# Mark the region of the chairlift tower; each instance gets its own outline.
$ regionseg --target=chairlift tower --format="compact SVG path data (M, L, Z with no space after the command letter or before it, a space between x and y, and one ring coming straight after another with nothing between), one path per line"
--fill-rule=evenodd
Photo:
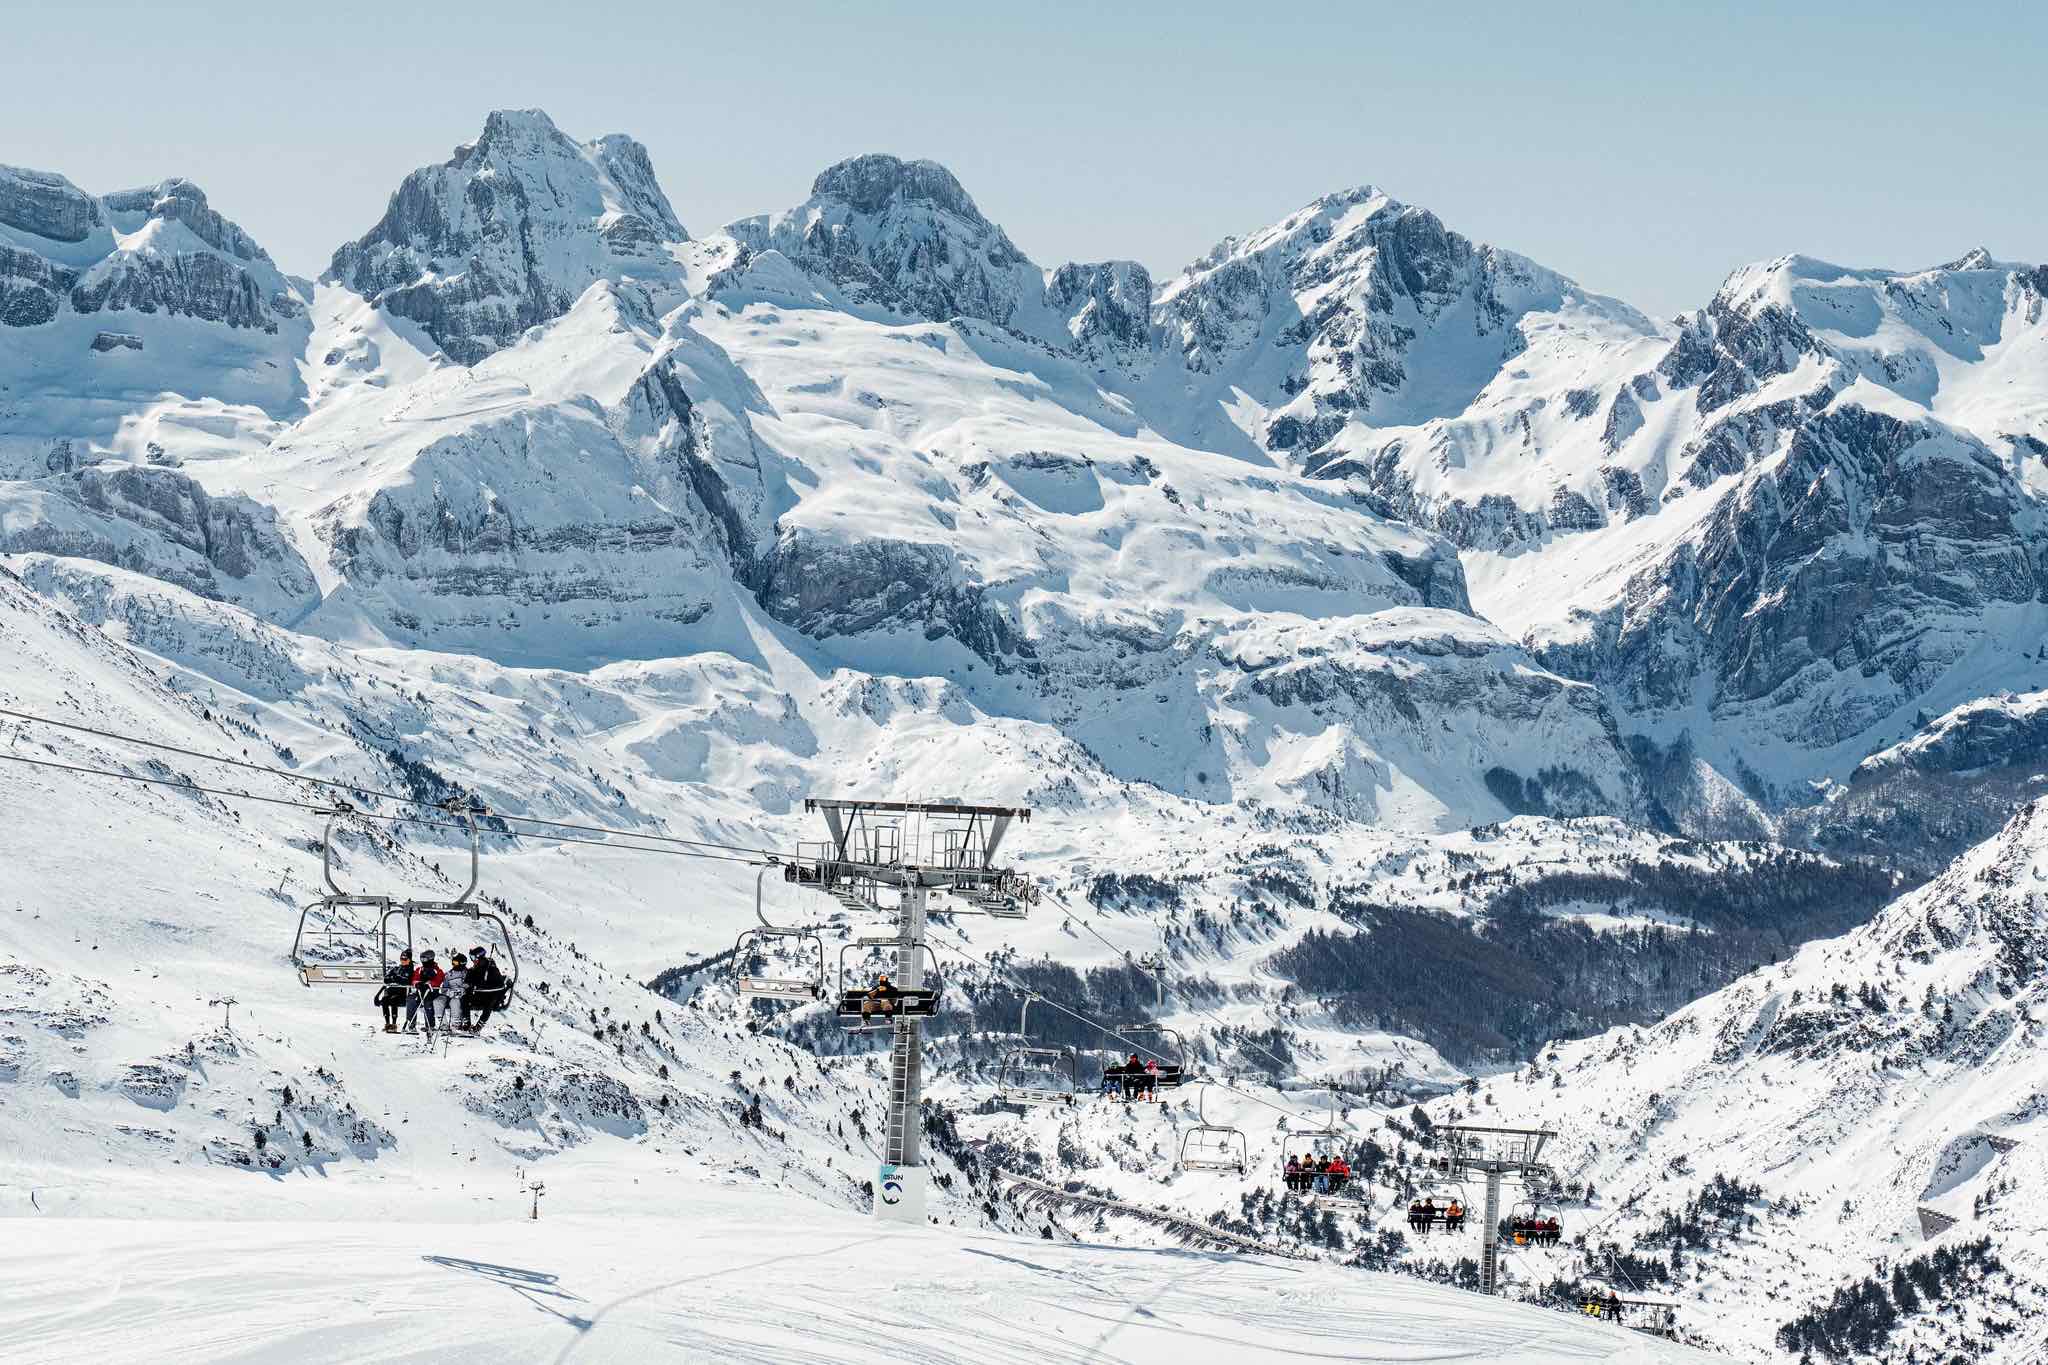
M1502 1181L1513 1180L1536 1192L1555 1187L1555 1170L1540 1160L1543 1145L1557 1134L1552 1130L1440 1124L1436 1131L1443 1137L1449 1153L1441 1166L1455 1178L1483 1177L1486 1183L1485 1218L1481 1226L1482 1252L1480 1263L1481 1293L1492 1296L1498 1289L1500 1198Z
M801 843L784 873L786 881L827 894L848 910L867 915L889 914L878 898L883 887L896 895L894 940L894 984L904 991L923 991L928 903L934 891L952 898L948 913L983 913L999 918L1022 918L1039 895L1036 887L1020 874L993 861L1011 825L1031 818L1027 808L812 798L805 801L805 811L822 816L828 839ZM926 1221L926 1173L921 1162L921 1018L899 1010L893 1018L888 1115L873 1212L882 1220L923 1226Z

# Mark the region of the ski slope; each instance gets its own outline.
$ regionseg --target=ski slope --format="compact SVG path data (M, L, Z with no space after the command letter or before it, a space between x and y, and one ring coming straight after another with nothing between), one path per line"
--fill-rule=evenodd
M638 1188L601 1166L566 1176L552 1171L539 1222L524 1219L514 1192L460 1209L445 1190L419 1192L425 1213L335 1222L270 1217L260 1195L233 1211L249 1221L51 1220L0 1247L0 1334L15 1357L46 1362L430 1359L447 1364L515 1361L890 1362L894 1365L1203 1361L1580 1362L1650 1365L1716 1358L1599 1323L1480 1298L1411 1279L1227 1255L1049 1243L1012 1237L891 1229L790 1194L644 1181Z

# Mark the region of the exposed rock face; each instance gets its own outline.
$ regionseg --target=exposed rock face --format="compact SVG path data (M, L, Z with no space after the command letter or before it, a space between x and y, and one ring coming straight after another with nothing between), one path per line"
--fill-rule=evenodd
M29 235L0 241L0 325L37 326L54 321L67 306L78 314L113 312L161 313L274 333L280 320L298 316L304 306L268 256L241 228L212 209L198 186L179 178L94 199L54 174L0 167L0 223ZM54 245L90 248L95 259L80 266L81 251L66 252L64 263L44 257L35 246L37 238ZM125 234L117 243L113 228Z
M325 278L352 288L391 312L420 323L451 359L469 366L508 344L525 329L560 317L588 286L601 279L666 279L676 273L665 248L688 237L655 180L646 149L630 138L614 134L580 146L559 131L543 112L531 110L494 112L477 141L458 148L450 161L409 174L372 231L337 251Z
M103 220L98 202L60 175L31 169L0 165L0 224L53 241L71 243L83 241Z
M1620 599L1584 620L1577 638L1539 651L1553 668L1609 686L1626 707L1646 713L1684 709L1708 686L1713 713L1732 724L1767 725L1779 740L1817 749L1856 737L1931 688L1965 655L1998 638L1995 610L2048 600L2048 548L2034 531L2036 510L2006 463L1978 442L1932 423L1911 421L1841 404L1799 427L1782 462L1759 468L1727 494L1692 535L1631 576Z
M148 253L95 271L71 291L68 302L79 313L138 311L188 315L209 322L274 331L279 313L288 316L298 308L292 300L267 296L258 280L219 255L207 253Z
M190 477L170 469L119 465L88 467L53 477L0 485L0 552L35 552L94 560L159 578L211 599L236 603L273 618L294 618L319 599L312 572L280 531L273 511L241 496L211 497Z
M1044 287L1039 272L996 225L986 219L954 176L939 164L871 153L840 162L817 176L809 200L786 213L744 219L726 228L750 256L774 250L839 291L849 302L936 321L969 316L1001 326L1028 324L1042 311Z
M1144 353L1151 345L1152 280L1144 267L1134 262L1119 261L1088 265L1069 263L1054 272L1047 286L1047 304L1066 321L1066 330L1078 352L1098 360Z
M37 326L52 320L57 316L76 277L76 272L56 265L33 252L0 244L0 324L15 327Z

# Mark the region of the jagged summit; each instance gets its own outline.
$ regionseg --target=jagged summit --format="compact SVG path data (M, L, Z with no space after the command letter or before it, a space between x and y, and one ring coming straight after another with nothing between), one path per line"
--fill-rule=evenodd
M938 321L970 317L1051 340L1064 332L1046 309L1044 274L978 208L953 174L935 162L870 153L839 162L815 177L810 198L789 211L741 219L725 229L743 248L742 258L719 287L747 282L756 258L777 252L852 307Z
M602 279L668 278L676 273L665 247L688 237L661 189L644 146L619 133L579 145L538 109L490 113L477 140L457 147L449 162L413 171L393 196L384 218L363 237L338 249L325 278L355 289L386 310L421 323L451 359L470 365L506 345L524 329L560 317L589 284Z
M179 176L96 198L59 173L0 166L0 327L37 327L61 316L117 313L181 317L274 333L281 320L298 316L303 303L263 249L242 228L213 209L199 186ZM139 339L138 323L122 320L118 336Z
M925 204L978 224L987 222L970 196L954 175L940 163L922 159L906 161L890 154L870 153L845 159L822 171L813 182L811 193L814 198L839 198L860 213L880 213L893 202Z

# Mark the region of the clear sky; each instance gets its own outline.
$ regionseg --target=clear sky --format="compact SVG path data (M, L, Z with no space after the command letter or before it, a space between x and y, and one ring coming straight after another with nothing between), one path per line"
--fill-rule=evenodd
M1516 250L1659 315L1700 306L1734 265L1796 250L1847 264L1907 268L1938 263L1981 244L2003 259L2048 259L2042 54L2048 50L2048 6L2037 3L1546 3L1159 4L691 3L624 0L327 6L81 2L13 8L4 25L0 160L60 171L96 193L185 174L295 273L317 274L338 242L368 229L405 173L475 136L489 108L539 106L578 139L620 130L643 140L679 216L693 232L802 200L816 171L845 155L878 150L941 160L1039 264L1133 256L1163 276L1226 235L1258 228L1323 192L1366 182L1436 211L1454 230Z

